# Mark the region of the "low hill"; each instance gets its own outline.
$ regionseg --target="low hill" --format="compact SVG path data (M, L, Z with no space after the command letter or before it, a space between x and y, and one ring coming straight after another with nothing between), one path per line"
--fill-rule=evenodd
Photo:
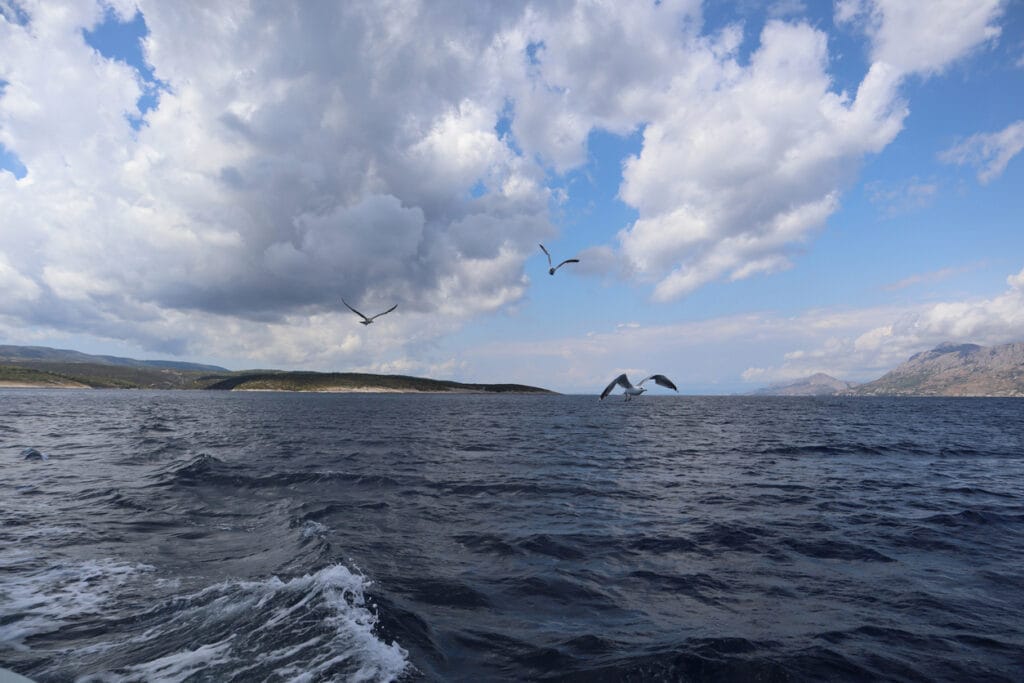
M67 377L52 373L29 368L0 365L0 387L40 387L63 388L89 388L89 385L71 379Z
M817 373L808 377L787 383L774 384L752 392L753 395L787 396L829 396L844 393L857 385L854 383L840 380L824 373Z
M552 393L545 389L518 384L473 384L398 375L381 375L358 373L332 373L255 370L233 372L217 366L156 360L145 361L109 356L95 356L74 351L41 347L0 346L0 386L172 389L314 391L456 392L471 393Z
M4 381L6 385L19 384L54 386L84 386L92 388L127 388L172 389L199 388L202 377L210 373L229 373L227 369L212 365L160 360L140 360L110 356L88 354L72 350L35 346L0 345L0 364L9 375L14 369L31 370L41 374L32 379L23 374L20 382L10 379Z
M97 388L189 389L204 388L203 378L209 373L144 366L130 366L94 363L51 362L37 361L0 361L0 376L11 374L18 370L22 371L21 381L6 379L5 384L21 384L55 386L59 385Z
M498 393L553 393L548 390L530 386L514 384L473 384L400 375L383 375L359 373L333 373L273 371L269 372L243 372L209 383L205 388L213 390L269 390L292 391L360 391Z
M946 342L928 351L915 354L893 370L876 380L858 386L849 393L860 395L956 396L1024 396L1024 343L1014 343L988 347L971 344L956 344Z

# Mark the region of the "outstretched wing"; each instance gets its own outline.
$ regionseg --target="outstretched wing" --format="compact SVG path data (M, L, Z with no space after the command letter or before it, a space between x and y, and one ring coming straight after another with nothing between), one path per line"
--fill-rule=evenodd
M613 390L616 385L620 385L626 388L632 388L632 385L629 381L627 376L624 372L609 383L609 384L600 395L600 399L602 400L607 397L609 393Z
M638 386L641 386L645 382L652 379L654 380L656 384L669 388L678 392L676 385L671 380L665 376L660 374L656 374L648 377L639 382Z
M377 314L371 318L369 318L369 320L373 320L379 317L387 314L391 312L397 308L397 304L396 304L389 309L381 313Z
M344 301L346 300L342 299L343 304L350 310L355 313L361 317L365 320L370 320L370 318L369 318L349 305Z
M543 244L539 244L540 247L547 257L548 262L549 264L549 268L552 264L552 262L550 254L544 246Z
M574 258L572 259L568 259L563 261L555 267L556 272L562 265L564 265L568 263L578 263L579 259Z

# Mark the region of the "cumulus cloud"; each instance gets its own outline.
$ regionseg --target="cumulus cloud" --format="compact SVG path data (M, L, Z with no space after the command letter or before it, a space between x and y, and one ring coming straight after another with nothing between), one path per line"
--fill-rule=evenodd
M898 94L906 75L934 73L998 35L999 2L890 3L878 2L842 2L837 7L837 20L850 23L862 17L873 43L873 63L854 95L834 91L829 73L826 35L806 25L770 21L761 33L759 46L745 67L735 59L736 29L727 30L715 41L704 38L686 54L689 70L672 80L664 98L673 106L647 122L642 153L627 162L621 196L639 211L640 219L619 234L622 251L640 276L656 282L655 299L667 300L686 294L708 282L726 277L733 280L788 268L791 255L839 207L839 196L863 157L881 150L898 134L908 110Z
M997 38L1001 30L994 23L1002 13L1004 2L1000 0L933 0L929 2L905 2L901 0L840 0L836 5L834 16L837 24L856 24L864 27L872 41L872 61L886 63L905 74L917 73L927 75L938 73L970 51Z
M642 131L642 149L625 163L620 195L639 215L614 244L626 266L612 269L612 245L590 250L595 272L624 274L653 284L656 299L672 299L716 279L738 279L789 268L791 255L832 215L861 158L884 148L900 130L907 110L898 93L902 78L911 71L932 72L994 36L995 3L943 4L933 11L902 10L880 1L849 7L849 22L865 16L876 59L853 94L833 90L826 34L797 20L769 20L750 59L740 57L744 29L737 24L706 34L699 0L675 0L637 5L583 1L559 3L486 2L454 6L444 2L279 4L75 0L59 3L31 0L0 16L0 143L26 166L24 178L0 172L0 281L11 294L0 299L0 317L10 329L47 328L122 340L153 350L324 364L357 357L364 363L388 363L476 315L491 313L520 300L528 284L522 266L553 229L547 179L586 162L588 136L596 129L624 135ZM140 112L139 99L153 89L135 68L94 51L83 34L108 18L108 9L122 22L141 12L148 30L142 53L161 87L155 108ZM369 308L399 303L404 315L381 324L376 342L361 345L348 335L339 296ZM957 26L930 48L917 39L955 20ZM895 37L902 31L924 52L900 54ZM783 1L772 15L790 18L803 4ZM920 27L907 12L923 12Z
M882 149L899 132L906 110L895 94L896 78L884 65L873 66L854 97L830 91L825 35L807 26L772 22L762 32L761 44L746 70L726 61L722 80L714 91L678 98L693 105L680 107L645 129L643 152L627 162L621 196L637 208L641 217L620 236L623 251L641 274L659 279L654 296L663 300L680 296L724 275L737 279L788 267L790 251L808 238L839 206L839 194L864 154Z
M986 184L1001 175L1010 161L1024 148L1024 120L1018 120L1000 131L992 133L978 133L946 150L940 154L940 159L946 163L959 164L968 164L978 169L978 179L981 183Z
M8 83L0 99L0 142L17 153L29 171L23 180L0 179L0 202L7 226L0 235L4 283L19 296L5 296L0 308L26 325L51 325L100 336L121 336L144 346L180 349L187 335L194 352L231 350L217 332L233 325L263 339L259 326L285 326L301 337L308 356L322 340L296 321L337 308L340 294L361 303L401 302L406 312L442 311L456 320L498 308L521 297L526 284L521 263L551 229L540 167L518 156L494 131L506 97L498 87L508 48L497 39L507 19L503 4L473 12L446 12L441 6L354 4L289 8L240 4L138 3L149 31L143 49L156 77L168 86L137 132L131 125L143 87L137 71L120 61L105 58L86 43L82 34L104 20L106 4L83 1L72 3L24 3L24 24L0 20L0 76ZM423 332L408 319L395 333L411 343ZM123 1L114 11L122 22L134 16L135 4ZM189 311L191 324L156 343ZM35 312L14 308L27 296L36 298ZM281 347L284 361L296 354Z

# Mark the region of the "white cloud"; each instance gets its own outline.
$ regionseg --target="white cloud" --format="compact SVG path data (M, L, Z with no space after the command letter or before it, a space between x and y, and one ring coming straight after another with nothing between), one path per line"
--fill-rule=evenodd
M841 25L848 24L861 19L862 21L868 11L867 0L836 0L834 7L834 20L836 24Z
M761 381L765 375L767 371L763 368L755 367L749 367L741 373L742 380L750 382Z
M761 45L746 70L731 62L722 62L717 88L672 98L685 103L645 129L643 151L625 165L622 198L639 210L640 218L620 235L623 252L642 276L660 278L654 296L663 300L683 295L708 282L726 276L735 279L788 267L788 254L807 239L838 207L839 190L850 181L862 155L882 149L899 132L906 110L895 96L896 81L884 65L873 66L853 98L830 90L825 35L805 25L793 25L771 22L762 33Z
M931 348L946 341L993 345L1024 340L1024 270L1007 277L1008 289L1000 295L987 299L952 301L908 307L900 311L894 309L885 316L875 315L876 324L846 328L810 351L794 351L785 355L785 362L766 371L765 375L774 380L802 377L820 371L845 379L873 379L905 360L914 353Z
M917 73L927 75L940 72L952 63L979 46L994 40L1000 35L1000 29L994 23L1002 13L1003 0L932 0L928 2L907 2L903 0L842 0L836 3L835 19L838 24L859 22L864 25L873 43L871 59L876 62L885 62L904 74Z
M11 309L20 308L27 303L37 300L41 292L40 287L31 279L21 274L19 270L12 265L4 254L0 251L0 289L6 302L7 307Z
M972 270L981 267L982 263L976 263L970 265L944 268L939 270L911 275L893 283L884 286L883 289L890 291L901 290L918 284L939 282L949 278Z
M1024 292L1024 269L1021 271L1007 277L1006 281L1012 290L1019 292Z
M807 7L803 0L777 0L768 7L767 13L769 17L776 18L801 17L807 14Z
M671 81L693 71L706 56L704 50L691 50L701 27L700 0L668 0L659 4L633 5L607 2L541 3L529 7L522 23L504 35L504 40L534 46L532 61L522 54L514 57L527 67L524 72L506 72L515 114L511 128L516 140L529 155L536 155L561 172L585 162L587 135L595 128L626 135L665 108Z
M0 98L0 140L29 170L21 181L0 172L0 278L14 294L0 298L0 314L10 328L32 327L121 340L147 349L300 364L383 363L410 356L472 316L493 312L520 300L528 284L522 265L553 230L545 179L586 161L588 136L597 129L624 135L642 130L642 150L626 162L620 196L640 217L618 235L624 275L655 284L655 298L671 299L713 280L742 278L788 268L791 256L834 212L861 159L884 148L900 130L906 111L898 90L906 69L934 70L993 36L994 10L960 6L963 35L925 52L919 65L885 64L894 29L925 34L884 2L869 5L877 58L853 95L833 90L826 34L805 24L769 21L749 62L739 59L744 29L734 24L706 36L698 0L666 0L660 3L502 3L465 7L426 2L279 5L139 1L146 25L145 58L166 88L138 131L129 125L145 86L135 70L88 47L81 33L103 19L107 2L24 2L27 25L0 19L0 78L8 82ZM357 305L400 305L404 315L376 326L372 344L350 336L352 320L337 305L341 294ZM585 251L598 273L614 272L608 246ZM958 8L943 3L929 28L945 26ZM115 11L124 20L135 12L131 0L122 0ZM775 5L784 16L800 9L800 2Z
M748 381L780 379L780 369L773 364L796 344L811 348L835 348L872 326L912 310L908 308L884 307L843 311L809 310L795 316L782 316L769 312L763 312L660 325L619 324L610 330L593 332L583 336L532 341L511 341L487 344L462 352L471 376L497 365L511 381L551 387L557 378L559 390L587 392L597 389L621 371L643 375L660 372L674 379L684 393L744 391L744 372ZM877 376L889 367L868 357L849 362L836 350L830 358L818 352L812 364L817 370L850 376L852 372Z
M4 283L20 295L2 297L0 312L30 325L123 339L160 351L186 348L222 356L335 362L354 351L382 355L520 298L526 283L521 266L540 238L551 234L542 169L517 155L493 130L506 97L499 87L506 54L525 47L500 43L500 31L521 8L474 13L416 4L285 7L195 3L139 3L148 29L145 56L167 88L139 131L133 131L125 114L138 115L139 75L124 63L104 58L86 44L81 33L103 19L105 4L86 2L25 4L26 26L0 21L0 77L9 82L0 99L0 142L18 155L29 171L24 180L0 179L0 254L5 254ZM352 321L337 301L342 294L355 303L402 302L403 312L443 312L448 320L431 323L428 317L381 327L397 337L367 349L301 324L313 316L334 333ZM223 335L231 327L260 343L249 345ZM17 304L30 294L39 301L31 310ZM132 3L123 3L122 19L133 15ZM326 342L334 357L325 359L320 350Z
M832 91L825 34L804 25L770 22L761 34L761 43L746 69L731 60L729 49L716 51L708 44L706 57L695 70L702 78L675 79L671 93L672 110L652 119L645 130L643 151L626 165L622 198L639 210L640 218L620 234L621 249L640 275L657 281L654 298L665 300L677 297L724 276L732 280L787 268L790 253L825 223L838 206L838 197L863 156L882 150L898 134L908 110L898 97L898 88L906 73L934 73L999 33L992 23L999 15L999 3L895 3L881 2L839 2L836 19L846 23L862 15L870 20L874 62L854 97Z
M930 182L924 182L915 177L898 183L893 184L877 181L866 184L865 189L872 204L878 206L886 217L892 217L927 207L932 203L938 191L938 184Z
M978 178L981 183L986 184L1001 175L1010 161L1024 148L1024 120L1018 120L1000 131L993 133L980 133L974 135L941 153L939 158L947 163L968 164L978 168Z
M991 345L1024 340L1024 269L1007 278L1008 290L989 299L847 309L810 309L788 317L767 311L695 321L655 325L626 322L586 335L529 341L494 342L460 352L470 378L496 367L511 381L585 393L597 391L619 372L643 375L658 371L672 377L684 393L745 392L751 385L793 380L822 372L844 380L865 381L876 379L914 354L948 341Z

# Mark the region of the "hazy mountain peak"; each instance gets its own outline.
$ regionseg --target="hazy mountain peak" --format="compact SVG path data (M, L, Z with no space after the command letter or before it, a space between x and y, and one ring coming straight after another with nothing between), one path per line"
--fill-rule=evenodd
M832 395L846 391L856 385L849 382L843 381L822 372L818 372L807 377L790 382L778 383L752 392L757 395L770 395L793 396Z
M1024 343L1019 342L987 347L971 343L945 342L930 350L917 353L893 370L874 381L860 386L854 393L872 395L998 396L1024 396Z

